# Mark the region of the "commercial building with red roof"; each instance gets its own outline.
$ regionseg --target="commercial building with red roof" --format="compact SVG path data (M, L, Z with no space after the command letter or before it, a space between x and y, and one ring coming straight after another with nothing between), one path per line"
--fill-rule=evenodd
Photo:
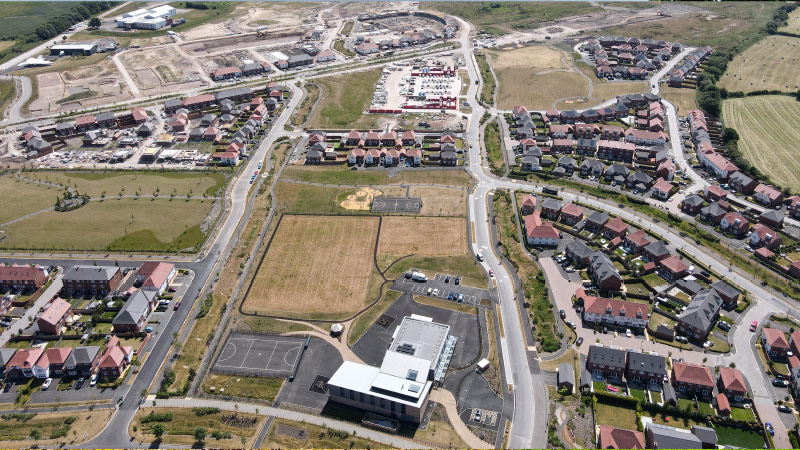
M698 396L709 397L713 391L714 385L714 381L711 370L707 367L695 364L684 362L673 362L672 375L671 379L675 389L679 395L691 396L691 394L697 394Z

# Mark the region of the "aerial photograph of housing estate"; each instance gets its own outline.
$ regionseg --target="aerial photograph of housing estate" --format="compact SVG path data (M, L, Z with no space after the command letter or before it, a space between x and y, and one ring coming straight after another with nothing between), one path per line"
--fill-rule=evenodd
M800 448L800 11L796 2L504 1L40 1L0 2L0 448L621 448L625 449Z

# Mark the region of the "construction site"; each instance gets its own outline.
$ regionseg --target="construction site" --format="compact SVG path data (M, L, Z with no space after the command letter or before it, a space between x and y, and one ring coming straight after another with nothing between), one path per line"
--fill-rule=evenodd
M174 45L163 46L127 51L118 56L132 80L143 95L149 95L174 92L201 87L206 84L201 66L196 60L185 55Z

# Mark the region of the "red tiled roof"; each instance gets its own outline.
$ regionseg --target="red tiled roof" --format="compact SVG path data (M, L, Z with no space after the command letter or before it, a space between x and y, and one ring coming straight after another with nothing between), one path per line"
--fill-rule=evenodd
M774 255L774 252L773 252L765 247L760 247L762 248L758 248L755 252L756 255L761 257L768 258Z
M721 393L717 395L717 405L719 412L724 412L728 415L731 411L729 400L727 398L724 394Z
M142 275L145 279L143 286L161 287L168 278L174 269L174 265L172 264L161 262L145 262L137 271L137 275Z
M72 352L72 348L51 348L46 350L45 354L46 354L51 364L63 364Z
M793 355L788 358L789 366L792 370L793 369L797 367L800 366L800 358L794 355ZM798 331L794 332L797 333L797 332Z
M361 137L361 132L360 132L356 130L351 130L348 134L348 139L360 139Z
M779 198L783 194L773 186L762 183L757 185L753 193L760 193L765 196L772 200Z
M603 425L599 425L599 444L601 448L608 449L644 449L645 443L643 434L640 432Z
M36 266L20 265L15 264L13 265L0 265L0 280L34 281L39 270L42 270L41 266L35 265Z
M717 197L724 198L726 197L728 193L724 189L719 186L715 185L709 185L706 189L707 193L709 193Z
M211 103L215 102L215 97L211 94L201 94L201 95L190 97L184 98L181 103L185 106L201 103Z
M350 155L358 157L362 157L365 155L365 151L361 148L355 148L350 151Z
M604 228L614 232L621 233L626 230L627 230L628 226L619 216L605 223Z
M689 269L677 256L673 255L660 261L658 264L666 268L671 272L676 274L681 273Z
M726 367L719 367L719 375L724 389L739 392L747 392L747 388L742 373L738 369Z
M563 215L567 215L577 217L584 213L584 208L580 206L571 203L564 206L561 213L563 217Z
M709 368L707 367L695 364L683 362L673 362L673 369L675 376L675 380L678 382L683 382L713 388L714 383L712 374Z
M659 180L654 184L653 188L654 188L660 191L669 193L674 187L674 185L668 181L663 179L664 178L659 178Z
M608 315L631 317L645 319L649 318L649 310L648 305L640 303L626 301L599 297L589 296L584 296L584 302L585 312L601 315ZM576 290L576 297L579 295ZM608 312L609 307L612 309Z
M533 212L535 213L524 216L525 229L529 233L535 228L543 224L541 220L539 211Z
M11 367L32 368L44 352L44 349L40 348L33 348L27 349L18 350L7 364L7 367Z
M763 328L762 331L763 335L769 346L773 349L781 349L788 350L790 347L788 342L785 336L783 331L778 329L772 328Z
M528 237L533 238L543 238L558 239L559 235L558 231L549 223L537 226L536 226L531 230L526 229Z
M230 74L240 73L242 71L237 67L223 67L225 68L220 68L212 72L212 76L216 77L218 76L222 76Z
M648 239L647 234L644 230L639 230L627 235L626 239L630 242L640 247L643 247L651 243L650 239Z
M88 115L90 116L86 116L76 117L75 122L76 126L91 124L96 122L96 119L94 115Z
M526 113L528 112L526 108L523 106L514 106L512 110L512 113L515 115L522 113Z
M526 194L523 198L523 199L522 203L523 207L528 207L535 208L537 203L537 198L534 196L530 194Z
M136 107L131 110L131 114L135 120L146 120L148 119L148 115L144 108L140 107Z

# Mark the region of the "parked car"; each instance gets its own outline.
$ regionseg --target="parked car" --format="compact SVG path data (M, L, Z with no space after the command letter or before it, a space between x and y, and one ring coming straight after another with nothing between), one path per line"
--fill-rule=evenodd
M755 332L758 326L758 321L756 321L754 320L751 324L750 328L749 328L751 332Z
M178 310L181 304L181 301L177 301L174 305L173 309L176 310Z
M778 409L779 412L786 413L792 413L793 411L794 410L784 405L779 405L777 409Z
M42 386L42 390L47 390L50 386L52 382L52 378L47 378L43 384Z
M580 346L583 343L584 339L583 337L578 337L578 339L576 341L576 346Z
M144 332L147 333L152 333L153 329L152 326L148 326L144 328Z
M770 435L770 436L774 436L774 429L771 423L770 422L766 422L765 425L766 428Z
M99 378L99 374L94 373L90 379L90 386L94 387L97 383Z
M171 287L167 290L170 292L174 292L173 293L177 291L177 288L173 287Z
M459 294L458 297L458 302L463 302L464 296L463 294Z
M450 291L448 295L448 300L452 300L454 296L454 292L452 291Z
M573 273L575 272L575 268L571 267L568 267L564 270L568 273Z
M566 315L565 310L561 309L559 312L559 314L562 320L566 318Z
M490 277L494 277L494 273L492 269L489 269L489 273Z
M457 275L454 282L455 282L456 285L460 285L461 277L460 275Z
M790 383L789 382L788 380L780 379L775 378L772 382L773 385L777 387L788 387Z
M625 333L626 335L626 337L632 337L632 333L630 329L626 329Z
M438 296L439 292L439 290L438 289L434 289L433 292L433 296L436 297Z
M711 341L706 341L703 345L704 348L709 348L713 346L715 344Z
M82 377L75 382L74 387L75 390L79 390L83 385L85 383L85 379L86 378Z
M451 278L450 276L446 276L444 281L445 283L449 283Z

